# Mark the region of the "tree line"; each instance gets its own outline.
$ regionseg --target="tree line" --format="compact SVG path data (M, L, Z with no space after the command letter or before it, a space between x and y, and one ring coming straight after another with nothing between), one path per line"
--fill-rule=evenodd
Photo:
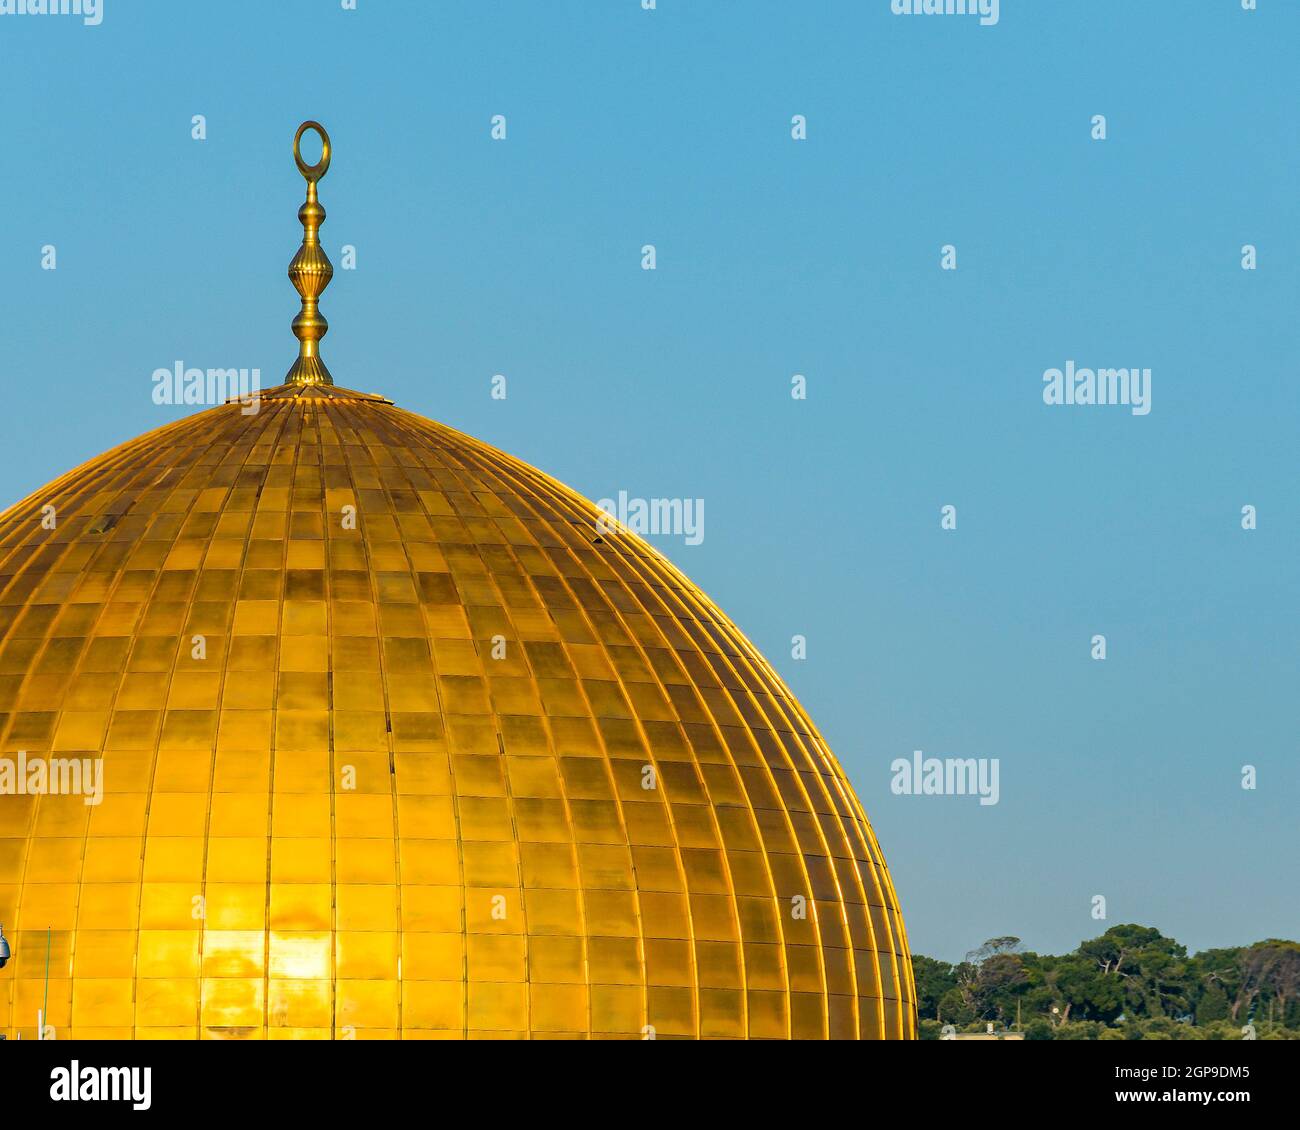
M946 1024L959 1030L983 1030L990 1021L996 1028L1022 1032L1026 1039L1300 1039L1300 942L1275 939L1188 955L1186 947L1149 926L1117 925L1065 955L1044 955L1024 950L1015 936L990 939L955 965L918 954L913 957L922 1038L937 1038Z

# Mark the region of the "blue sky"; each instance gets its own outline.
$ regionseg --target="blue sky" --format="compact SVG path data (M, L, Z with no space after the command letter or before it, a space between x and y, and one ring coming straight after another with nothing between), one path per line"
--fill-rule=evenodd
M889 860L915 950L955 960L989 936L1012 933L1040 951L1062 951L1120 921L1153 924L1197 949L1300 934L1297 683L1300 672L1296 455L1300 302L1296 44L1300 4L1263 0L1249 13L1235 0L1002 0L996 27L967 17L894 17L887 0L802 3L440 2L285 0L197 5L149 0L106 0L99 27L68 17L1 16L0 351L8 396L0 450L0 502L12 502L74 465L183 412L151 402L156 367L256 367L274 385L297 353L288 326L298 304L283 271L298 244L302 184L287 149L299 120L318 117L334 138L334 165L321 187L326 251L356 246L357 270L337 273L321 305L332 326L322 351L339 384L378 392L526 458L587 495L704 498L705 540L656 539L771 658L817 721L860 793ZM1001 801L892 795L890 762L918 748L933 756L999 758ZM1044 406L1041 374L1067 363L1152 369L1152 409ZM507 141L489 139L491 115L507 116ZM1240 269L1244 243L1258 246L1259 270ZM942 245L957 247L958 270L939 270ZM808 400L790 399L793 373L808 377ZM958 507L958 530L939 529L944 504ZM1258 507L1258 530L1240 529L1244 504ZM1091 140L1092 115L1107 115L1107 140ZM1107 635L1108 659L1089 658L1095 633ZM489 397L495 373L508 376L507 400ZM42 245L57 247L57 271L41 270ZM791 140L792 115L806 115L808 139ZM1240 788L1242 765L1257 766L1258 789ZM644 243L657 247L657 270L640 270ZM207 140L191 140L192 115L206 115ZM790 658L792 635L808 637L808 658ZM1107 921L1090 917L1095 894L1107 897Z

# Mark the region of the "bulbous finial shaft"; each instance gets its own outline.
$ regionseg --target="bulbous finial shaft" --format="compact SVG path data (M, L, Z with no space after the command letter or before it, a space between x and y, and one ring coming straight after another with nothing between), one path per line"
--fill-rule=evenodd
M302 298L301 310L292 322L292 329L300 344L300 353L286 376L286 383L333 385L332 377L319 355L318 343L328 330L328 323L318 309L319 296L332 279L333 269L319 242L318 231L327 214L317 200L317 183L329 169L331 153L330 139L324 127L314 121L306 121L298 128L293 145L294 158L299 170L307 182L306 201L299 210L298 217L304 228L303 242L288 267L288 276ZM315 166L307 166L300 155L300 140L307 129L315 130L322 140L322 156Z

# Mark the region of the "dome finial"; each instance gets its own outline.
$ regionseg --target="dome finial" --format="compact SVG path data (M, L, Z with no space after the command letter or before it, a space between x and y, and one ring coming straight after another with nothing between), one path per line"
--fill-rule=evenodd
M333 385L332 377L319 355L318 343L328 330L328 323L318 310L318 298L332 278L333 269L319 242L318 231L327 214L317 200L317 183L328 170L332 153L328 132L318 122L308 120L300 125L294 138L293 149L296 165L307 182L306 201L299 210L298 217L304 228L303 242L289 266L288 275L302 299L301 310L292 323L293 332L300 342L300 354L286 376L286 383ZM300 140L307 129L313 129L321 138L322 153L317 165L307 166L300 153Z

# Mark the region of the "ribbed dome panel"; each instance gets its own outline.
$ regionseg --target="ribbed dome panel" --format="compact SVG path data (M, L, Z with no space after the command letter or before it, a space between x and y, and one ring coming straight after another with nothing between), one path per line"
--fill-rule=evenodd
M0 916L15 957L0 974L0 1029L32 1039L43 999L58 1038L527 1037L914 1037L914 995L903 925L884 860L857 798L815 727L771 667L709 599L653 548L629 533L598 533L598 509L546 475L486 445L373 398L331 387L265 393L256 415L229 404L164 427L74 470L0 516L0 756L103 760L103 803L77 795L0 795Z

